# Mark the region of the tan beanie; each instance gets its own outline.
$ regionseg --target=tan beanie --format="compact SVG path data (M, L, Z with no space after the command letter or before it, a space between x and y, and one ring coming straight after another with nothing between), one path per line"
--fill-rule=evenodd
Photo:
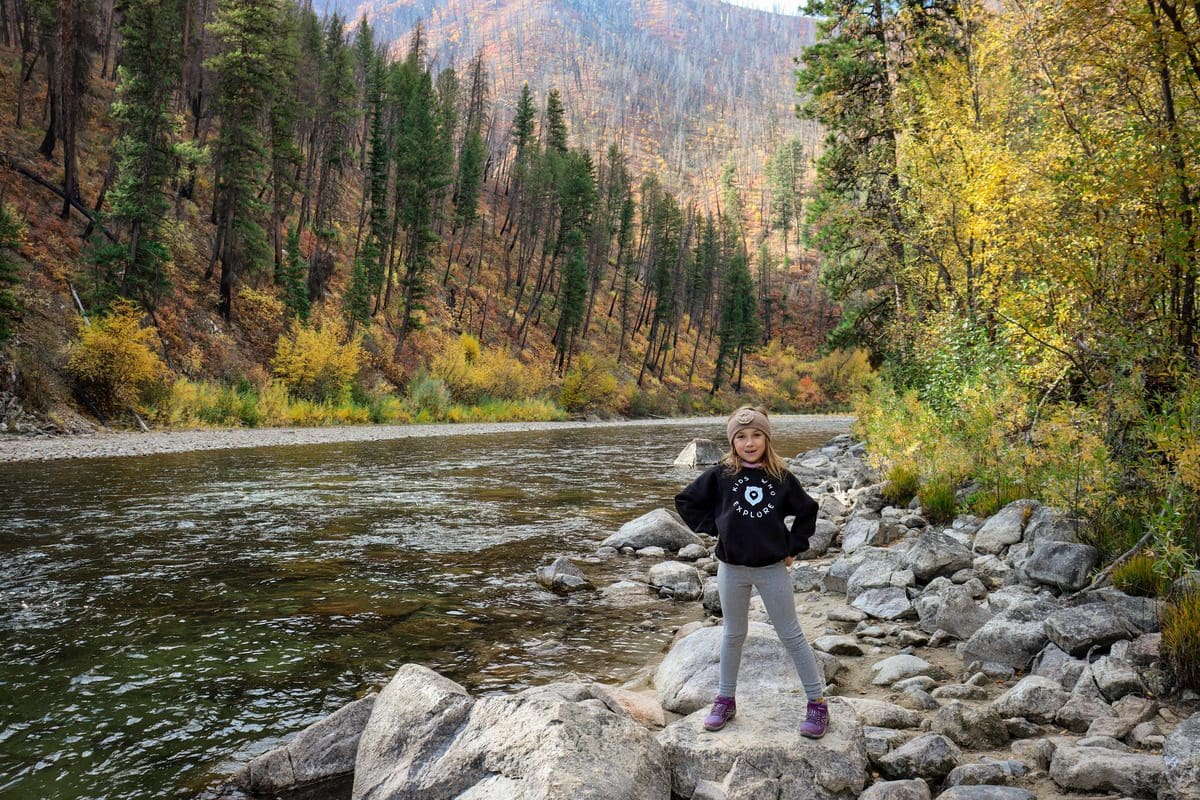
M729 418L727 424L727 439L731 445L737 432L747 427L761 431L769 440L771 436L771 427L767 415L761 410L747 406L737 409Z

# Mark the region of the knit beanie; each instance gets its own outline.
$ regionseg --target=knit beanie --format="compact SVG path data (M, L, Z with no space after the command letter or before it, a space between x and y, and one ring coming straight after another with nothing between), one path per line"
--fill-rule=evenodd
M771 438L771 427L767 415L760 410L747 406L738 409L730 416L727 422L727 438L731 445L738 431L748 428L759 430L769 439Z

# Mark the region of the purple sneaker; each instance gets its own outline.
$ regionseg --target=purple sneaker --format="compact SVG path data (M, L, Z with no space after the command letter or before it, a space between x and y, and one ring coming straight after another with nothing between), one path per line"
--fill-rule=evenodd
M800 726L800 734L808 738L819 739L825 735L829 713L827 703L811 701L807 705L807 714L805 722Z
M729 720L736 715L736 703L733 697L718 696L711 710L703 722L703 727L709 731L717 731L723 728Z

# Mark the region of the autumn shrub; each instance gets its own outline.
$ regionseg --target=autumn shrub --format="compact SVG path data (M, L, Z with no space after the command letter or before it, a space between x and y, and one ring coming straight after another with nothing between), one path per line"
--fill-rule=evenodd
M616 375L616 364L610 359L596 357L588 353L581 353L574 361L564 377L559 390L559 405L568 412L579 413L614 408L620 395L620 387Z
M362 359L362 352L359 338L348 334L345 324L337 317L322 320L311 328L294 320L288 331L279 338L275 356L271 363L273 374L281 380L295 397L319 403L343 404L349 398L353 382L358 374Z
M1190 590L1174 598L1160 611L1161 648L1174 674L1177 685L1182 688L1200 691L1200 591Z
M406 398L404 403L406 411L410 414L415 422L427 422L445 419L452 405L451 393L445 381L422 370L418 371L411 379L408 385Z
M807 364L805 370L811 377L816 386L820 388L820 395L829 406L847 408L859 397L869 391L876 379L876 375L870 364L868 352L860 347L852 350L835 350L811 363Z
M445 383L455 403L474 405L487 399L514 400L539 396L548 391L550 384L549 374L543 366L525 364L501 348L483 348L475 337L463 332L457 339L446 338L437 354L430 360L428 372Z
M567 414L550 400L534 398L526 400L500 400L488 399L479 404L471 406L454 405L446 412L446 420L453 423L480 422L549 421L565 419Z
M105 415L126 410L142 411L142 398L155 384L161 382L165 373L163 365L154 348L155 338L154 329L142 326L140 310L127 300L116 300L107 312L96 316L89 325L85 320L79 323L76 340L69 345L66 370L75 380L76 391L83 400Z

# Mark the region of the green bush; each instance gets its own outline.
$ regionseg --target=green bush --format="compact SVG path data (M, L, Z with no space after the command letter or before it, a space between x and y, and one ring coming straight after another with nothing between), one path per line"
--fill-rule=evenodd
M1171 582L1156 569L1154 556L1147 553L1139 553L1123 563L1113 568L1110 576L1114 586L1130 595L1149 597L1165 596L1170 590Z
M424 422L441 420L446 418L452 403L451 392L444 381L421 370L414 375L408 384L406 403L407 409L416 422Z
M898 464L891 467L888 471L882 493L885 501L894 506L904 506L919 492L920 476L918 470L906 465Z
M919 492L919 496L923 512L931 522L942 523L952 521L956 514L957 506L955 488L952 482L946 479L935 478L922 485Z

